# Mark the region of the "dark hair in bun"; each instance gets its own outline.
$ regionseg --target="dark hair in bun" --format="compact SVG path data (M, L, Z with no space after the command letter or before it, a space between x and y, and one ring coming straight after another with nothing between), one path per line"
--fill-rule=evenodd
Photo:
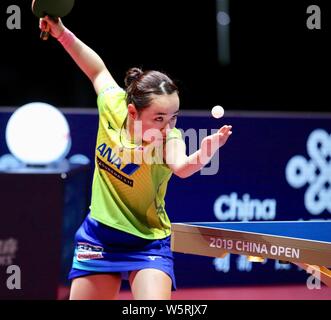
M127 71L125 79L126 91L127 95L126 99L128 104L134 104L137 110L140 111L149 106L152 100L152 95L169 95L175 92L179 93L178 92L178 88L170 78L169 76L164 73L157 71L149 70L151 71L143 71L139 68L132 68Z
M127 71L125 79L125 85L127 89L133 82L138 81L139 78L143 75L143 71L141 69L137 68L131 68L131 69Z

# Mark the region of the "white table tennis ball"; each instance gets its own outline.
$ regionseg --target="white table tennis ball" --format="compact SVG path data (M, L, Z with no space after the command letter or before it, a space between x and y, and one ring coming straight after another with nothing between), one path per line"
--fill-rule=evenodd
M46 165L64 159L70 150L71 144L71 139L69 126L65 117L57 108L45 103L36 102L25 105L14 112L8 122L6 130L6 139L7 145L11 153L19 160L29 165Z
M224 111L223 107L222 107L218 105L216 106L214 106L211 112L213 117L217 119L218 119L224 116Z

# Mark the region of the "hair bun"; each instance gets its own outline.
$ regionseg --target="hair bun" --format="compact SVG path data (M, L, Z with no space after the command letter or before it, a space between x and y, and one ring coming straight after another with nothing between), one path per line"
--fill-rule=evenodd
M143 75L143 71L141 69L137 68L131 68L131 69L127 71L125 79L125 83L126 87L129 87L132 83L136 81Z

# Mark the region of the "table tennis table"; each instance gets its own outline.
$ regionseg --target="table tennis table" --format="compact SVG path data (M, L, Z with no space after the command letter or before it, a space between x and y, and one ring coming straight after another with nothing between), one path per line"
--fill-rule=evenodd
M202 223L198 222L184 223L172 223L172 234L171 247L174 252L191 254L204 256L224 258L228 253L243 255L247 256L248 260L254 262L262 262L266 259L271 259L278 260L282 263L292 263L298 266L314 276L318 277L327 286L331 287L331 237L331 221L283 221L261 222L210 222Z

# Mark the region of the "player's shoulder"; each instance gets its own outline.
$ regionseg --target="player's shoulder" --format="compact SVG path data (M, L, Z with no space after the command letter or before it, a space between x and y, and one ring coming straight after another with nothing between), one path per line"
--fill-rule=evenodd
M98 98L106 95L119 94L124 94L126 93L124 89L118 85L114 83L108 83L103 86L98 94Z
M97 97L97 104L99 108L108 108L120 104L125 101L126 96L126 92L124 89L117 85L113 83L109 83L103 87Z

